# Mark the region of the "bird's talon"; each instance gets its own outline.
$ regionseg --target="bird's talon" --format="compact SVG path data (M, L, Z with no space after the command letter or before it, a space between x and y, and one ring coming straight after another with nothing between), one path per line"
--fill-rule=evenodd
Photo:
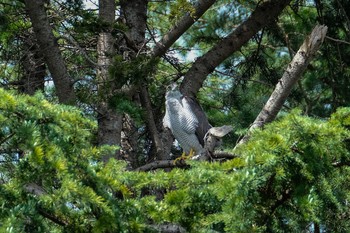
M181 156L175 159L173 162L175 164L180 161L182 160L183 161L190 158L194 156L195 153L193 149L191 148L189 153L187 156L185 152L183 152Z

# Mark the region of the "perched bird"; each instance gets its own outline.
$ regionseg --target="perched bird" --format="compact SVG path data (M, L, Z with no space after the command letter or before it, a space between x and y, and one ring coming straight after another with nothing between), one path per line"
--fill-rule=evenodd
M166 93L166 100L165 104L166 108L166 112L163 121L163 126L169 128L175 138L183 149L183 153L182 158L186 154L190 156L195 155L201 155L206 153L206 150L204 148L204 138L206 134L211 127L206 116L204 112L196 100L189 97L183 95L178 89L175 83L170 86Z

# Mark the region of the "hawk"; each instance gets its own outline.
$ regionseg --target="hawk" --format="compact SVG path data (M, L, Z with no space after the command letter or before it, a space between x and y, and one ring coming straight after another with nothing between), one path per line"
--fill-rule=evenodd
M206 134L211 127L205 114L198 102L194 99L183 95L178 89L176 84L172 84L169 89L166 93L166 100L165 104L166 108L166 112L163 121L163 126L169 128L175 138L178 142L182 148L184 153L188 155L202 155L206 153L206 150L204 148L204 138Z

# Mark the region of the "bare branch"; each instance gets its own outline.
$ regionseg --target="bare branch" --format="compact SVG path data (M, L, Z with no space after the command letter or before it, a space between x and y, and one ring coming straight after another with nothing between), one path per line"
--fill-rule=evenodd
M93 59L89 57L89 56L86 52L78 43L73 37L69 35L67 36L61 35L62 38L66 40L78 49L80 53L92 67L97 67L100 65L97 62L93 61Z
M144 165L133 170L138 171L150 171L163 168L188 168L190 165L185 162L187 161L182 159L180 160L158 160ZM239 157L238 155L223 151L216 151L211 155L212 159L219 159L217 160L224 159L233 159Z
M163 159L163 144L159 136L159 133L156 127L154 116L153 114L151 100L146 86L142 86L141 89L141 102L146 111L146 116L147 126L149 130L153 142L154 142L156 149L156 155L157 159Z
M62 220L58 218L58 217L51 214L45 211L41 208L39 206L38 210L39 214L55 223L61 226L67 226L68 224L68 222Z
M216 151L210 156L214 159L233 159L239 157L239 155L224 151Z
M345 44L350 45L350 42L349 42L342 40L337 39L327 36L326 37L326 38L332 41L339 43L341 43Z
M16 134L14 133L12 133L8 135L0 140L0 146L2 144L11 138Z
M157 169L162 168L166 168L183 167L187 167L190 165L186 164L185 160L158 160L160 161L155 161L147 164L135 169L135 171L148 171Z
M301 77L303 73L323 42L327 31L327 27L322 25L317 25L313 30L310 36L306 38L291 62L289 64L281 79L277 84L274 90L269 99L251 126L249 130L250 131L256 128L261 128L265 124L274 120L278 113L281 109L285 101L289 95L294 85ZM238 145L245 142L249 139L249 131L248 133L238 144Z

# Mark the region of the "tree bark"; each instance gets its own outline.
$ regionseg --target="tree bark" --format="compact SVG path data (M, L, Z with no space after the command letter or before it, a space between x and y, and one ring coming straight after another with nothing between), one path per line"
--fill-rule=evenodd
M109 25L108 29L105 29L99 33L97 47L98 61L97 78L99 85L98 84L99 96L102 98L98 104L98 141L99 145L120 145L121 141L121 135L123 115L110 108L107 101L112 94L113 88L110 84L109 68L112 62L112 58L114 53L114 39L111 33L115 19L115 12L116 6L114 0L99 0L99 18L105 23ZM106 162L113 157L119 159L119 153L117 152L114 154L106 155L101 159Z
M251 126L249 131L251 131L256 128L262 128L265 124L274 120L278 113L281 109L285 101L289 95L293 87L301 77L303 73L323 42L327 31L327 26L317 25L313 30L310 35L306 38L296 54L288 66L282 77L277 84L274 90L269 99ZM245 142L249 139L249 133L248 134L237 144L241 144Z
M51 26L45 10L45 0L25 0L25 7L28 14L31 20L32 26L34 30L36 37L38 43L44 56L45 61L52 76L58 98L60 103L73 105L75 104L76 98L74 91L72 80L70 78L64 61L58 46L57 41L53 34Z
M19 89L22 92L29 95L34 95L36 91L44 91L44 87L46 72L46 67L43 56L34 38L36 36L32 32L24 36L23 46L24 46L25 53L23 57L20 62L21 66L23 67L24 73L20 80Z
M124 40L120 40L115 49L113 45L115 42L111 32L115 17L115 10L116 6L114 0L100 0L100 10L99 17L104 22L111 25L110 29L100 32L98 46L98 62L100 67L98 72L99 80L101 84L99 89L102 91L101 96L112 96L117 92L122 92L127 87L116 87L117 80L112 81L109 76L108 69L112 62L113 55L119 53L125 60L134 59L143 47L145 40L145 34L147 15L147 0L120 1L120 22L124 22L128 28L124 35ZM118 113L108 107L107 101L100 104L99 113L99 140L100 144L105 144L120 145L122 153L117 153L117 158L125 157L133 165L137 162L136 158L138 150L138 133L132 118L127 114ZM136 91L134 99L139 99ZM104 159L106 162L109 158Z
M257 7L247 20L238 26L233 32L223 39L204 55L196 60L185 76L183 81L181 84L180 89L183 94L190 97L194 97L199 90L207 76L209 74L214 71L214 69L233 53L239 49L262 28L275 20L285 7L289 4L291 0L271 0L269 1L264 1L259 5Z
M123 56L123 60L126 61L136 59L139 54L146 49L145 44L145 37L147 18L147 12L148 0L122 0L120 3L120 17L117 21L125 23L128 28L124 35L123 40L119 40L118 49L119 54ZM130 163L132 167L138 166L138 154L140 150L139 141L140 133L133 118L125 113L124 118L122 134L122 147L123 155ZM140 103L140 95L142 87L131 80L130 81L134 84L129 85L131 89L138 90L130 93L129 98L139 105ZM121 91L127 89L126 85L121 87ZM150 124L149 118L146 118L148 128ZM141 77L135 77L136 79ZM147 107L143 106L147 110ZM149 112L147 112L148 116Z
M149 130L152 141L154 144L156 152L156 156L155 156L158 160L162 160L166 158L166 154L165 156L164 151L163 143L160 137L160 135L157 129L156 125L156 121L153 114L152 105L150 97L146 86L142 86L141 89L141 102L143 107L144 107L146 114L146 121L148 130Z
M159 161L155 161L144 165L135 169L135 171L149 171L158 169L163 168L173 168L177 167L178 168L183 167L181 168L188 167L190 166L183 160L177 160L179 161L173 160L161 160Z
M147 6L148 0L121 0L120 3L123 16L122 16L125 20L127 25L130 30L126 33L132 45L128 45L138 50L141 49L145 41L145 36L147 17Z

